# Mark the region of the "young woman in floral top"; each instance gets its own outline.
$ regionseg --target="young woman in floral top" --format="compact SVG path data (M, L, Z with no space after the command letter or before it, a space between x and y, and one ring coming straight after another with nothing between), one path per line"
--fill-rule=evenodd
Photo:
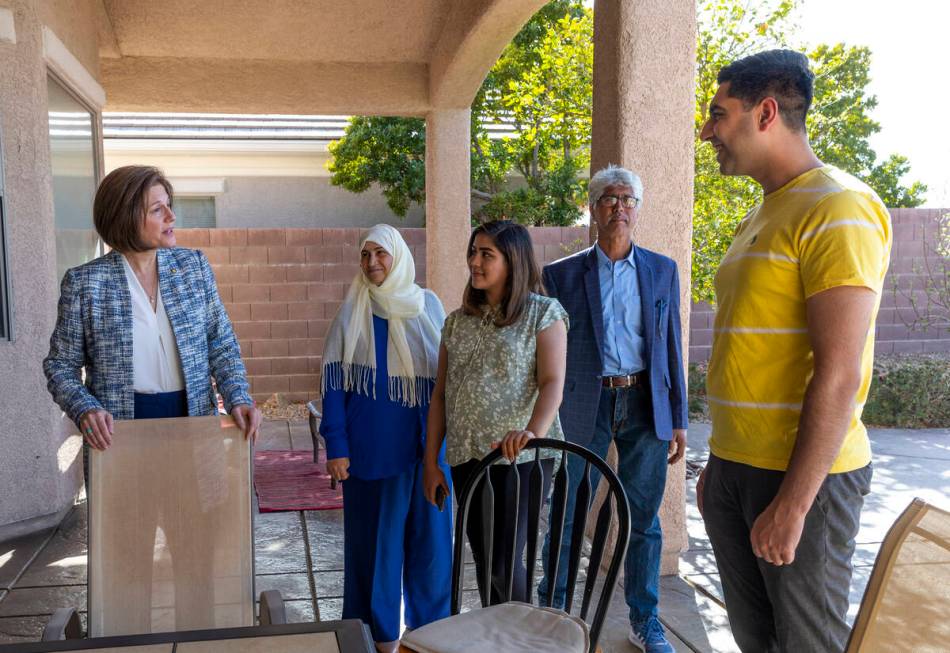
M448 495L449 488L437 458L444 438L454 486L462 488L476 463L494 448L501 447L507 460L519 462L520 506L527 506L529 455L518 456L528 440L537 437L564 439L557 413L562 397L566 361L567 314L558 301L544 295L530 237L525 227L505 220L483 224L473 231L468 248L469 281L463 294L463 306L449 315L443 327L437 378L429 410L424 471L425 498L434 503L439 486ZM504 596L503 573L508 564L501 553L500 542L511 542L512 529L517 528L513 600L530 601L522 555L527 539L527 510L520 510L517 520L503 518L504 501L496 501L495 553L493 559L492 603ZM480 511L470 512L467 531L481 584L484 553L481 546L483 527ZM492 483L498 496L506 496L507 466L492 468ZM549 487L554 458L542 460L545 496Z

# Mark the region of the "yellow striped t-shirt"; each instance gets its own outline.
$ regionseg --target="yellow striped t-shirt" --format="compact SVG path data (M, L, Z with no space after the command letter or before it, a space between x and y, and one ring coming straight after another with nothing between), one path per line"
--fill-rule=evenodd
M862 286L872 289L878 296L862 357L862 381L855 399L854 413L840 452L831 469L832 474L857 469L870 463L870 446L861 416L871 380L875 321L890 254L892 237L889 213L877 195L865 184L830 165L808 171L769 195L742 220L715 277L717 305L712 351L707 374L707 395L713 426L709 447L716 457L765 469L786 470L795 443L804 393L813 372L813 354L806 327L806 299L822 291L839 286Z

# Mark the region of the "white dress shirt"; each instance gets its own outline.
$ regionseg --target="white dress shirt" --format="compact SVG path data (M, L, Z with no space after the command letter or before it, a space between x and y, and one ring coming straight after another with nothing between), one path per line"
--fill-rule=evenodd
M136 393L162 393L184 390L185 386L179 352L172 328L163 304L160 288L156 288L156 310L152 310L149 298L124 255L122 258L132 301L133 345L133 388Z

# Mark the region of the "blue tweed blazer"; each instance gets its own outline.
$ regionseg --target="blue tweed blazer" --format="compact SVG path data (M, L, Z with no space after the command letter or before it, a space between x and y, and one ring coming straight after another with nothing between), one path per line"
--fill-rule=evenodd
M582 445L589 444L593 436L602 386L604 329L597 256L592 247L544 266L543 281L548 294L558 299L569 314L570 326L568 333L566 374L563 400L558 414L567 440ZM659 440L671 440L673 429L686 429L688 423L687 394L681 345L679 280L676 263L669 258L638 246L633 253L640 290L649 379L652 401L654 429Z
M89 409L105 408L117 419L134 419L134 411L131 298L120 253L113 251L101 257L67 271L62 281L57 322L51 337L49 354L43 362L49 390L55 401L75 423ZM210 265L202 252L183 248L158 249L157 255L161 296L178 345L187 395L188 415L196 416L217 414L217 406L211 382L213 376L228 412L236 404L253 404L239 347L229 319L220 299ZM85 385L80 374L85 367Z

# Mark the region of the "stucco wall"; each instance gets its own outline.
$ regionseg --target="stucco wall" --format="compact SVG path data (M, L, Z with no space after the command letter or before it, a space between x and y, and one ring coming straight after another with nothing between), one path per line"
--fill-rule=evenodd
M99 78L99 53L97 33L96 6L100 0L41 0L35 3L39 20L53 31L59 39L93 77Z
M17 40L16 44L0 43L0 136L2 140L8 258L13 298L13 341L0 341L0 368L5 376L0 388L0 440L4 448L0 460L0 540L33 527L71 504L79 481L78 438L67 438L68 428L47 392L41 366L54 322L58 295L48 134L46 69L43 58L41 6L47 18L52 15L48 6L24 0L8 0L0 4L13 10ZM65 17L56 24L70 23L70 29L58 35L64 40L96 40L94 23L86 14L89 3L55 3L73 5L68 22Z
M420 227L423 223L423 209L415 204L404 219L400 219L389 209L381 192L352 193L340 187L331 185L327 177L226 177L224 192L216 197L217 226L227 228L276 228L369 227L383 221L407 227Z

